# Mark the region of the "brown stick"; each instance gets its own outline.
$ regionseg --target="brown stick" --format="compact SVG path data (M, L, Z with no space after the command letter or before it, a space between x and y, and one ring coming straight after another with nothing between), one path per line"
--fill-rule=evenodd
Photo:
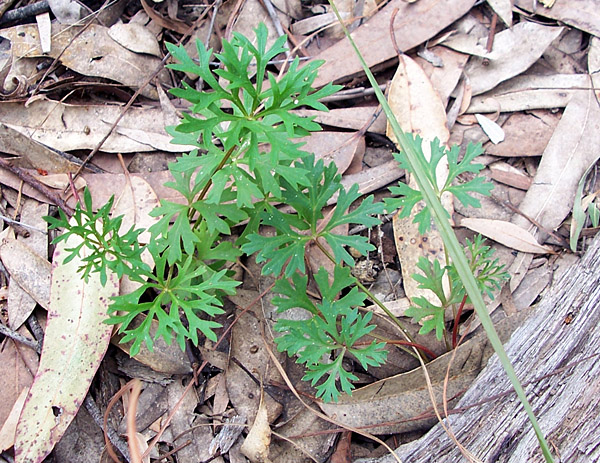
M20 168L13 166L4 158L0 158L0 166L18 176L21 180L29 185L37 191L41 193L49 199L56 205L69 215L72 215L74 211L59 195L41 183L39 181L26 171Z

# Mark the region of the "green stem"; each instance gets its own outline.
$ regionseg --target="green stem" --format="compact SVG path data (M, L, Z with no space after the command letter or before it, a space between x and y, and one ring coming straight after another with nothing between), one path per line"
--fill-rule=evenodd
M395 116L372 73L346 27L333 1L329 0L330 4L358 58L377 97L382 106L400 147L405 152L410 167L427 206L432 209L434 221L443 239L445 245L461 280L492 345L524 408L537 437L545 460L549 463L554 461L552 455L524 390L506 353L489 314L482 296L463 249L458 240L447 217L446 212L436 195L433 187L427 179L427 174L421 162L422 154L412 141L410 136L402 130Z

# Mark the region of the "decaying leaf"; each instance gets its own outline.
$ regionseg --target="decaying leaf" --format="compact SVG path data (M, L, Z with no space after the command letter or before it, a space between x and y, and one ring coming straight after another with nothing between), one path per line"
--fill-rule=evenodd
M556 74L552 75L521 75L506 81L491 91L472 98L471 103L466 113L484 113L495 112L499 109L503 112L524 111L534 109L549 109L565 107L573 95L590 86L589 76L582 74Z
M118 105L73 105L47 100L38 100L25 107L19 103L0 103L0 122L28 137L47 146L62 151L68 151L80 149L94 149L108 131L113 122L119 117L122 107ZM171 152L181 152L191 148L170 143L172 137L165 132L162 109L153 107L138 108L132 107L127 112L115 130L101 147L104 152L144 152L159 149Z
M253 463L267 463L270 461L268 457L271 438L271 431L267 415L266 405L264 401L264 391L261 390L261 397L259 407L253 424L245 440L241 447L241 452Z
M428 160L431 155L430 143L436 138L445 145L450 137L447 127L445 111L441 101L426 75L416 62L406 56L402 56L396 73L392 81L388 97L390 106L403 130L417 134L423 138L422 148L425 156ZM414 223L414 217L425 205L421 202L413 210L410 216L404 219L394 215L394 234L398 253L401 263L405 291L409 300L421 295L435 304L437 298L431 291L418 288L418 284L411 276L417 272L418 258L423 255L440 260L442 267L445 263L443 240L434 226L425 236L419 233L418 224ZM444 158L439 163L436 173L438 185L444 186L448 175L448 161ZM449 195L442 198L444 206L451 216L453 212L452 199ZM410 175L407 183L411 188L418 189L416 182ZM392 140L396 140L392 130L388 123L387 134Z
M39 368L27 397L16 431L15 456L17 462L41 462L60 439L82 404L91 382L107 349L113 326L104 324L110 297L118 295L118 281L114 275L109 275L106 285L101 286L99 274L92 274L86 284L77 271L82 261L77 258L64 265L65 248L78 245L74 237L64 242L59 243L54 254L52 272L51 296L43 348Z
M370 67L398 56L389 34L391 13L398 8L395 22L393 26L398 46L402 50L408 50L424 42L465 14L475 4L474 0L422 0L412 3L401 0L394 0L389 3L355 31L351 35L361 49L367 63ZM320 69L314 85L318 86L362 72L362 67L347 39L342 39L313 58L327 61Z
M537 5L529 0L515 0L514 4L521 9L530 12L550 18L556 19L567 24L596 36L600 36L600 12L596 0L570 0L567 2L552 2L548 0L548 6L552 6L545 8Z
M465 218L461 220L460 225L500 243L508 247L522 252L543 254L552 252L551 249L538 243L534 236L524 229L516 225L509 222L499 220L471 218Z
M37 27L33 25L21 25L1 30L0 35L11 41L11 53L18 58L29 58L41 56L49 56L60 60L65 66L83 75L107 78L138 89L160 63L160 59L150 55L135 53L122 46L109 36L107 27L95 24L87 25L82 32L82 26L69 26L57 24L52 24L52 48L49 54L45 55L40 48ZM142 90L142 94L150 98L158 99L156 89L151 85ZM167 74L164 70L158 77L159 81L167 82Z
M18 156L20 157L19 164L24 167L42 169L51 172L74 172L78 169L78 165L69 161L54 151L43 145L22 134L16 130L0 122L0 151Z
M14 240L6 240L0 246L0 256L4 264L11 276L19 286L25 290L32 298L44 308L49 309L51 297L50 295L51 265L48 261L33 251L25 244L20 241Z
M496 34L494 41L494 49L483 58L472 57L465 69L471 83L472 95L478 95L495 87L500 83L525 71L540 57L553 40L557 38L564 28L558 27L551 27L531 22L524 21L517 24L512 28Z

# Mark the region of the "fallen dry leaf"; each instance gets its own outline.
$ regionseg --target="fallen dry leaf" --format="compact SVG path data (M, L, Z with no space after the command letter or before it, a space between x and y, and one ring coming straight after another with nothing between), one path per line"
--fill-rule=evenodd
M531 75L522 75L509 80L491 91L472 98L471 103L466 113L480 113L497 112L500 108L502 112L524 111L534 109L551 109L565 107L573 96L573 95L590 86L589 76L583 74L561 75L556 74L543 76Z
M261 388L261 395L259 407L253 424L245 440L241 447L241 452L253 463L267 463L270 461L268 458L271 439L271 431L267 414L266 405L264 399L264 392Z
M517 24L511 29L507 29L499 33L495 37L492 51L486 54L484 58L472 57L466 67L465 72L469 77L471 85L472 94L477 95L492 89L500 83L525 71L540 57L553 40L557 38L564 28L558 27L551 27L531 22L524 21Z
M131 52L111 38L106 27L95 24L85 26L85 30L81 30L82 26L71 26L52 24L52 48L49 54L44 54L39 46L38 31L36 25L22 25L0 30L0 35L11 41L11 53L18 58L29 58L41 56L48 56L58 59L67 67L83 75L110 79L136 89L141 86L144 82L160 63L160 59L150 55ZM142 91L142 95L155 99L159 98L153 85L148 85ZM166 83L168 74L163 70L158 76L158 81Z
M61 151L68 151L80 149L93 149L105 135L122 110L121 105L73 105L47 100L37 100L26 107L19 103L0 103L0 122L42 144ZM121 152L119 153L152 151L159 149L171 152L180 152L190 148L183 145L170 144L172 137L164 130L163 114L161 108L149 107L141 108L131 107L118 125L116 131L111 134L102 147L103 152Z
M27 397L17 428L15 446L15 461L19 463L30 462L41 462L60 439L82 404L91 382L105 354L113 327L104 323L109 302L109 298L118 294L118 280L111 274L103 288L98 274L92 274L86 284L76 269L81 265L81 258L76 258L66 264L62 262L66 256L66 248L78 245L75 237L71 237L67 240L58 244L53 257L51 296L43 348L39 368ZM82 249L82 258L86 251Z
M562 114L546 110L536 110L526 113L519 112L511 114L502 127L505 134L505 140L495 145L488 142L484 147L486 154L507 157L541 156L554 132L555 129L561 118ZM527 139L527 143L522 142Z
M535 14L555 19L596 36L600 36L600 11L596 0L570 0L567 2L560 1L555 3L551 8L545 8L538 4L533 3L529 0L515 0L515 6L523 10L530 12L535 12Z
M49 309L51 298L50 294L51 278L51 264L43 257L33 251L25 244L20 241L14 240L5 240L0 246L0 256L12 279L22 288L38 303L44 308ZM21 323L23 322L22 317L19 317Z
M533 235L524 229L510 222L500 220L471 218L465 218L460 221L460 225L500 243L508 247L522 252L531 253L539 253L543 254L553 252L551 248L539 244Z
M424 42L433 36L469 11L475 2L474 0L420 0L414 4L400 0L393 0L351 34L353 38L362 52L369 67L396 57L397 53L393 46L389 32L391 14L397 7L398 11L394 27L397 43L400 50L409 50ZM326 60L313 84L318 86L362 72L362 67L347 39L342 39L313 58Z

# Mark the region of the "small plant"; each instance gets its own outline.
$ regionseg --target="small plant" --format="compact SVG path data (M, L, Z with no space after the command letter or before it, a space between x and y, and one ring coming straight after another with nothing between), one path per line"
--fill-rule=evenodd
M303 118L290 111L300 107L327 110L318 100L335 92L340 87L329 84L317 91L311 87L321 62L311 62L301 68L296 58L279 81L267 70L269 61L284 51L285 37L281 37L267 50L267 30L263 24L256 29L256 45L240 34L223 43L223 52L214 55L221 66L211 66L212 51L197 41L198 63L190 58L183 47L166 45L177 63L168 65L171 69L198 75L209 89L200 92L185 84L171 93L192 103L179 126L168 128L174 142L198 147L169 165L173 180L165 185L181 194L183 203L164 201L150 214L156 218L148 245L138 244L139 229L121 230L122 217L110 217L113 199L94 213L91 195L85 190L83 205L79 204L70 222L62 210L58 218L48 218L51 227L66 230L55 242L76 234L84 239L82 244L70 250L69 261L85 246L93 250L81 270L85 278L97 271L104 282L109 271L129 278L140 286L133 292L113 298L107 323L119 324L123 342L132 341L131 355L137 354L143 342L151 349L159 335L169 344L174 337L183 350L187 339L197 346L200 332L210 340L216 340L214 316L222 313L222 297L234 293L237 285L228 269L240 257L255 254L263 273L276 276L273 302L281 316L275 325L277 349L297 358L307 369L304 379L316 386L317 396L327 401L337 400L341 392L351 393L356 376L341 362L346 354L353 356L364 369L385 363L384 343L370 339L372 313L359 310L370 295L349 272L354 263L349 247L364 256L375 249L365 237L335 234L336 226L349 224L373 227L381 222L374 216L401 206L403 216L421 199L420 193L402 184L392 190L401 197L374 204L372 196L362 199L356 184L346 191L334 163L326 165L291 140L321 129L311 117ZM471 147L459 163L457 147L447 151L438 146L428 166L431 176L442 156L448 156L452 176L438 194L449 191L468 204L476 204L469 191L489 192L489 186L478 178L464 185L452 185L452 180L462 172L480 172L471 162L480 151ZM497 287L501 271L488 250L477 240L470 244L473 269L480 271L482 289ZM313 277L321 297L318 301L307 296L309 277L305 262L308 245L319 247L335 266L332 275L321 267ZM415 307L411 315L418 319L434 314L433 322L426 322L423 330L441 329L438 311L459 299L465 293L457 282L449 299L438 308ZM432 277L440 281L444 274L458 282L451 265L442 269L439 263L422 261L420 282L438 294L439 288L426 282ZM418 217L422 231L426 231L432 217L426 207ZM287 310L305 309L305 321L286 319ZM325 218L321 210L337 195L333 210ZM258 233L262 225L272 226L275 232L268 236ZM152 320L159 322L155 338L149 334ZM147 250L153 261L146 265L140 256ZM240 231L237 240L227 239L235 226ZM287 205L284 213L276 204ZM398 160L408 167L400 153Z
M489 196L493 187L491 183L486 182L484 177L476 176L470 181L463 183L458 182L459 175L467 172L478 175L484 165L472 163L483 151L481 145L469 144L463 157L459 162L459 146L454 146L446 150L437 139L431 142L431 156L428 161L420 148L422 142L420 138L409 136L409 142L414 144L420 163L424 170L437 198L441 200L443 194L447 192L452 193L464 206L481 207L481 203L472 193L477 193ZM412 305L404 314L423 324L419 334L426 334L435 329L437 339L441 340L445 330L445 314L448 309L460 303L461 308L468 299L465 289L455 267L452 263L442 266L436 258L432 261L420 256L417 266L421 272L411 276L419 283L419 288L431 291L440 303L435 304L423 296L413 297ZM493 299L493 292L500 289L502 282L508 279L508 274L493 256L493 250L488 246L484 246L484 239L478 234L472 242L467 240L468 261L470 270L475 277L479 291L486 294ZM399 217L409 217L414 207L424 199L422 193L401 182L397 186L391 187L390 191L399 197L385 199L386 208L389 212L400 208ZM418 223L419 233L424 234L431 228L432 219L430 207L424 207L414 216L414 222ZM444 186L439 187L436 178L436 171L441 158L447 158L449 170ZM393 155L407 173L413 173L413 169L404 152ZM449 282L449 291L444 290L444 280ZM454 316L459 312L454 309Z

